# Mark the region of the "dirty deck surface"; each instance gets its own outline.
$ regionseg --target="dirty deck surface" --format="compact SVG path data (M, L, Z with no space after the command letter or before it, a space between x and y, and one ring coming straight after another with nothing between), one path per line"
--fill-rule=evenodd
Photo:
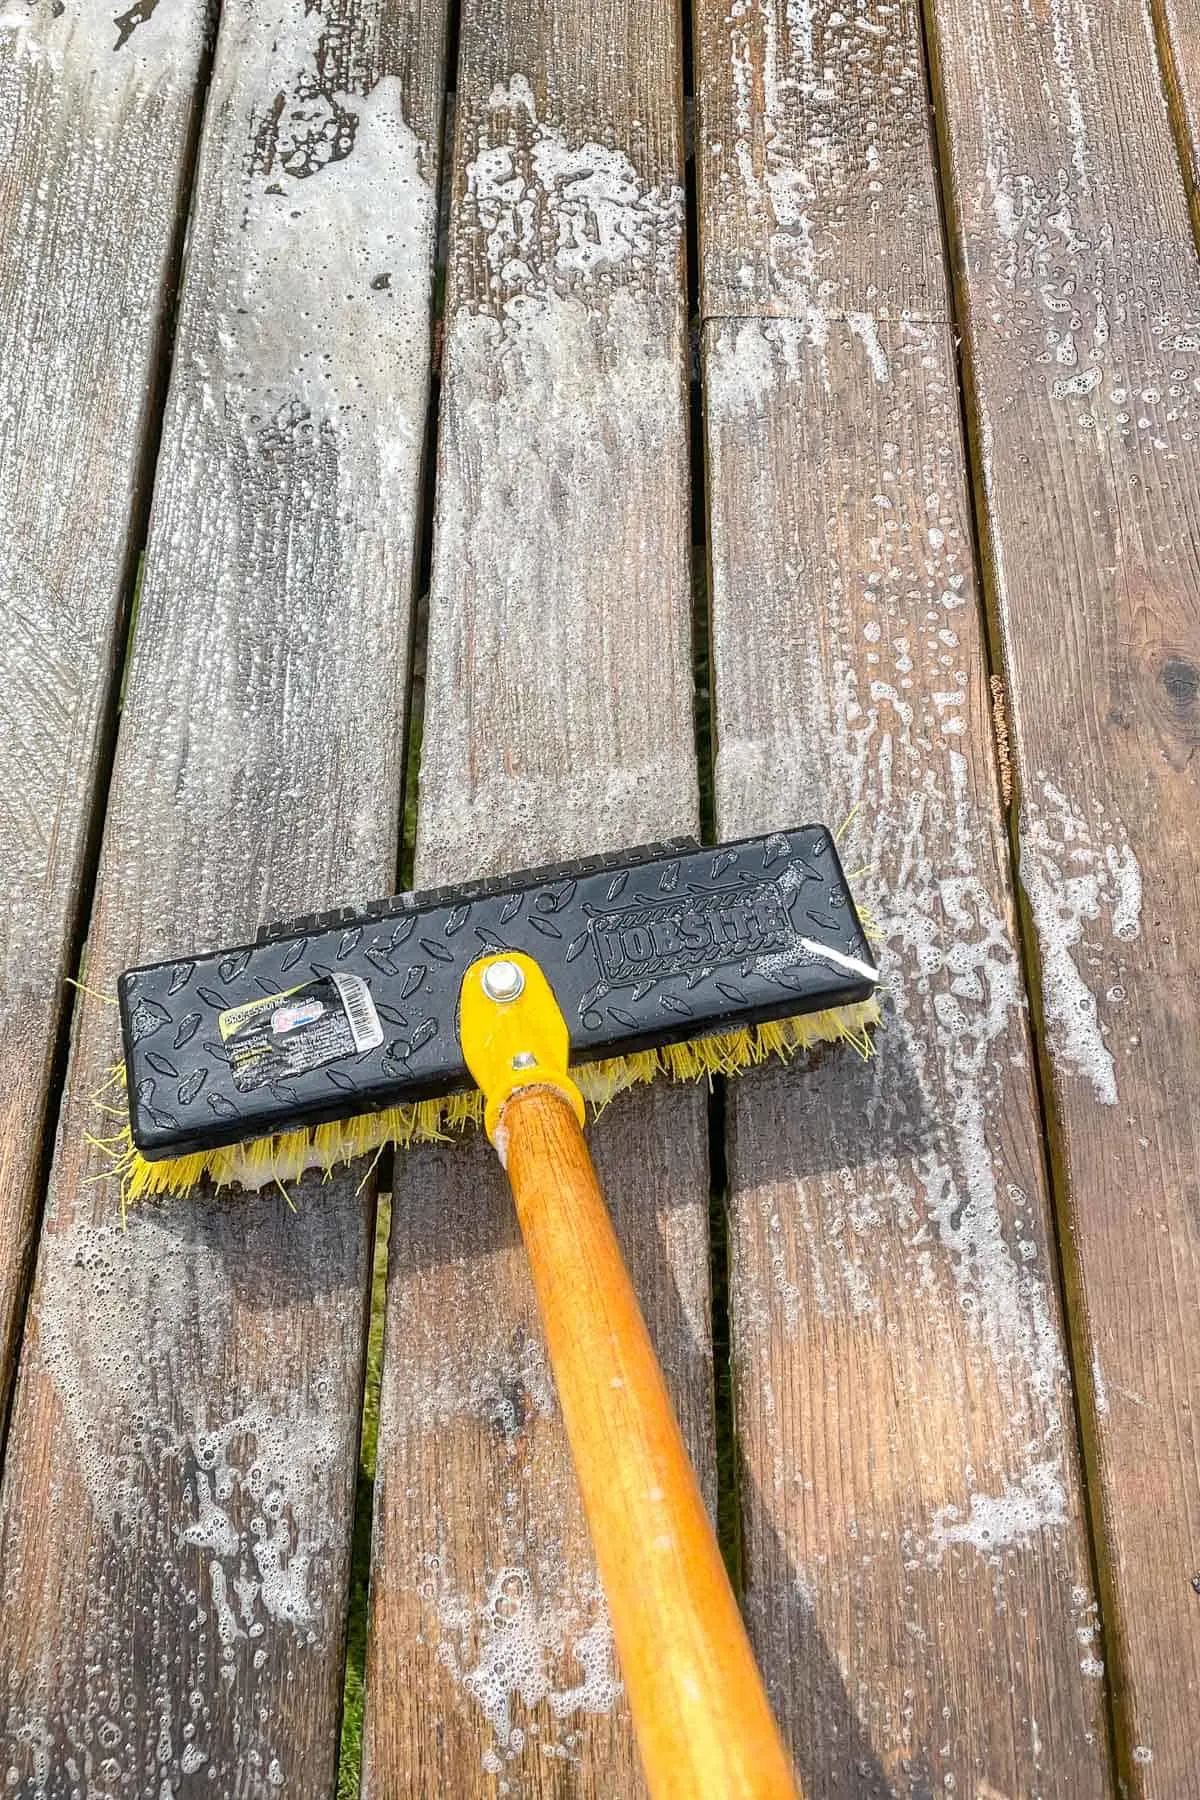
M504 1182L480 1141L413 1151L393 1171L370 1565L363 1720L345 1662L379 1172L140 1209L123 1229L103 1152L117 972L128 963L242 939L271 918L692 831L723 838L824 817L879 928L889 1019L877 1053L755 1073L725 1092L666 1089L615 1103L592 1138L636 1282L724 1536L768 1684L812 1800L1200 1795L1200 1071L1196 748L1200 740L1200 277L1193 234L1200 109L1200 14L1180 0L696 0L689 17L648 0L228 0L204 0L11 0L0 16L0 1390L0 1789L24 1797L330 1796L339 1783L370 1796L637 1796L641 1777Z

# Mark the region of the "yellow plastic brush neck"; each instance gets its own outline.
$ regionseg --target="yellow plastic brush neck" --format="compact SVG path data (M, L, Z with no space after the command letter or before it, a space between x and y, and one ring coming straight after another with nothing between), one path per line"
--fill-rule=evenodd
M503 1105L516 1091L533 1086L551 1087L568 1098L582 1126L586 1115L582 1093L567 1071L570 1046L568 1028L548 981L534 958L516 952L482 958L468 969L460 989L459 1032L465 1063L485 1098L484 1124L489 1138L495 1145Z

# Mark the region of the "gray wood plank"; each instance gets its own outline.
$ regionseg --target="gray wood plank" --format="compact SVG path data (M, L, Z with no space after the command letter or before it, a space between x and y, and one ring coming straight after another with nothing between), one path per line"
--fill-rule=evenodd
M386 891L394 880L409 613L428 380L429 322L444 24L441 7L234 4L225 8L205 126L175 363L89 949L90 986L108 992L126 962L240 939L262 919ZM334 1781L373 1202L359 1171L261 1196L199 1194L121 1217L89 1135L97 1127L92 1097L117 1053L113 1009L89 995L81 1006L13 1420L0 1523L0 1727L16 1792L109 1796L328 1794Z
M539 0L472 0L463 12L417 855L418 881L445 881L648 840L696 823L690 663L686 374L677 35L671 13L637 0L553 8ZM493 1794L630 1796L642 1790L636 1757L510 1200L490 1148L478 1140L411 1153L397 1164L377 1480L363 1792L372 1796ZM695 1453L712 1468L704 1095L692 1089L618 1100L591 1137L645 1309Z
M136 552L143 465L187 175L206 12L205 0L165 0L127 34L95 0L72 0L56 9L19 0L0 16L0 619L0 1044L0 1422L6 1413L38 1200L42 1130L97 779Z
M1194 520L1200 515L1200 270L1147 6L1000 9L981 0L935 0L933 43L978 473L990 547L989 592L1008 685L1019 812L1021 881L1040 964L1041 1020L1055 1172L1080 1368L1089 1373L1086 1421L1109 1596L1123 1776L1131 1792L1179 1799L1200 1793L1200 1642L1195 1577L1200 1571L1200 1229L1197 1214L1200 953L1196 946L1198 820L1195 749L1200 736L1200 565Z
M911 7L842 14L830 1L808 11L830 99L801 88L790 128L798 183L816 166L828 184L812 241L825 292L803 294L790 319L709 319L726 285L702 288L711 543L717 818L722 836L815 818L843 827L842 854L881 930L887 1025L868 1066L845 1052L743 1078L730 1093L730 1286L747 1613L767 1677L813 1799L941 1792L1098 1796L1110 1790L1105 1693L1029 1032L998 783L951 329L941 277L924 288L930 320L903 319L912 268L938 266L931 146L922 124L892 148L869 261L853 236L855 179L903 67L921 73L920 21ZM699 123L705 143L737 125L737 63L707 78ZM728 252L711 192L700 218L705 271ZM849 133L838 149L846 202L822 152L830 110ZM870 56L858 55L855 18L872 25ZM765 225L757 242L767 269L777 252Z

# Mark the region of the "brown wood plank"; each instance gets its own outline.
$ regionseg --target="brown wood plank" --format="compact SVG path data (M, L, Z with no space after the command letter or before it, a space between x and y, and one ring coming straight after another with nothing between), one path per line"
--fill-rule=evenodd
M1194 1407L1200 1388L1200 1276L1197 988L1196 744L1200 735L1200 569L1194 520L1200 515L1200 277L1149 15L1144 5L999 8L981 0L936 0L932 14L965 347L969 355L979 486L990 537L989 592L1006 666L1020 806L1021 879L1037 945L1056 1180L1081 1366L1093 1372L1086 1406L1111 1597L1123 1773L1134 1793L1200 1795L1200 1596L1200 1448Z
M92 1097L117 1054L114 1009L102 1000L126 962L240 939L263 919L383 892L394 880L409 609L428 380L429 320L444 19L441 8L234 4L225 7L203 140L177 347L89 950L90 993L81 1007L13 1417L0 1524L0 1731L13 1792L117 1796L329 1794L335 1773L372 1207L357 1170L283 1194L196 1196L132 1213L126 1231L88 1135L98 1127Z
M821 0L790 7L754 0L719 6L704 0L696 8L697 161L703 218L701 267L705 316L802 316L807 307L865 309L879 316L941 317L944 299L936 185L927 152L928 104L924 67L914 48L920 41L919 0L894 0L889 4L827 5Z
M89 820L133 564L142 469L195 110L205 12L204 0L165 0L128 32L92 0L69 0L64 8L9 6L0 18L0 619L0 854L5 902L0 915L0 1422L5 1414L32 1245L43 1122L85 857Z
M1174 0L1150 0L1158 33L1161 59L1195 231L1200 232L1200 22L1194 6Z
M672 11L638 0L552 7L538 0L468 0L462 22L417 866L419 882L448 880L647 841L696 823L690 663L686 375L677 25ZM378 1797L491 1794L631 1796L641 1790L630 1726L615 1685L612 1650L506 1184L483 1141L411 1152L398 1162L392 1227L373 1557L363 1792ZM590 1135L639 1291L695 1452L712 1466L704 1095L690 1089L620 1099Z
M747 1076L730 1090L730 1300L748 1620L809 1796L1102 1794L1109 1791L1105 1695L1034 1079L993 740L951 331L944 287L925 289L931 320L901 320L911 267L939 257L930 142L916 128L889 162L872 266L864 269L833 186L813 227L815 286L787 320L708 319L712 289L702 289L711 540L717 823L723 836L816 818L843 824L842 854L879 926L887 1024L870 1065L836 1050L803 1067ZM913 8L845 10L868 25L876 87L865 91L854 31L824 3L811 10L832 102L798 85L792 136L799 172L826 168L824 124L831 106L849 134L838 155L853 173L894 88L923 88L919 21ZM739 70L706 75L699 138L717 139L714 111L736 112ZM709 186L701 219L705 269L722 253L720 191Z

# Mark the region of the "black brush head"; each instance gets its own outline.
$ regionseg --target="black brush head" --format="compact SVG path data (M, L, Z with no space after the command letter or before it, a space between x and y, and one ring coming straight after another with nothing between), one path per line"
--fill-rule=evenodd
M603 1059L803 1013L845 1007L870 998L876 983L874 964L828 829L810 826L708 848L683 840L421 894L410 894L266 928L257 943L130 970L118 986L134 1142L148 1160L174 1157L471 1088L456 1030L458 998L464 972L478 956L523 950L541 964L569 1024L573 1062Z

